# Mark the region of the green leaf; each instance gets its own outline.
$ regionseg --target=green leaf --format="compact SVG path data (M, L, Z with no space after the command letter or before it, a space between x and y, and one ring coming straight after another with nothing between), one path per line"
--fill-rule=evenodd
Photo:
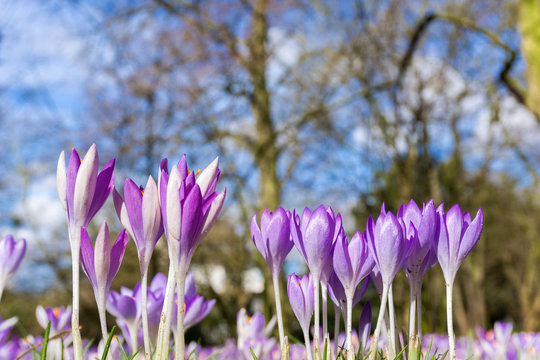
M114 334L116 327L117 326L113 326L107 340L101 360L105 360L108 354L110 347Z
M258 360L257 356L256 356L251 347L250 346L250 351L253 358L253 360Z
M50 332L51 322L49 319L45 332L41 354L40 360L46 360L47 349L48 345L49 336Z

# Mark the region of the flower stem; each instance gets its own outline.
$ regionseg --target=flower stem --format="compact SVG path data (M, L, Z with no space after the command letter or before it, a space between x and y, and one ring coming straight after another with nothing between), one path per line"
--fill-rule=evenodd
M83 353L82 342L79 327L79 282L80 252L81 228L76 229L76 226L71 226L68 231L70 240L72 259L72 297L72 336L74 356L74 360L83 360Z
M377 354L378 343L382 326L383 321L387 303L388 295L388 285L384 284L383 286L383 290L381 299L381 303L379 313L376 327L371 345L370 351L370 355L369 359L374 360Z
M158 331L158 338L156 342L156 351L155 360L167 360L168 356L170 333L172 318L172 308L174 300L174 292L176 284L172 261L169 266L167 285L164 300L164 302L160 318L160 323Z
M313 360L313 356L311 350L311 346L309 337L309 333L308 328L304 328L303 330L303 334L304 336L306 349L307 355L307 359L309 360Z
M450 360L456 360L456 350L455 337L453 329L453 319L452 302L452 298L453 283L446 283L446 290L447 312L447 322L449 341L449 348Z
M142 318L143 336L145 355L145 359L150 359L151 349L149 330L148 320L147 299L147 292L148 272L149 271L145 270L142 275L141 279L142 305Z
M389 358L395 358L397 353L396 338L396 330L395 313L394 308L393 295L392 284L390 284L388 296L389 316L390 325L389 323L390 341L390 345L389 347L390 351Z
M416 306L417 308L416 300L417 302L416 295L416 280L411 274L411 278L409 280L409 291L410 289L409 298L409 337L408 358L413 360L414 355L417 351L416 344L416 336L415 332L416 318Z
M335 321L334 330L334 345L333 349L332 358L336 358L338 352L338 348L339 344L338 342L340 326L340 312L339 308L335 305L334 306Z
M423 337L422 328L422 312L421 293L422 283L423 282L419 281L416 287L416 296L417 312L417 316L418 322L417 323L418 329L417 334L417 342L418 346L422 347L422 335Z
M351 294L347 293L346 295L347 301L347 307L346 330L346 342L347 356L347 360L353 360L354 358L354 350L352 344L352 299L354 295L355 294Z
M328 302L327 285L328 284L323 281L320 282L321 287L322 301L322 311L323 333L323 337L324 339L328 335L328 326L327 322L328 314Z
M175 336L175 360L185 360L185 350L184 327L184 317L185 313L184 309L185 301L184 303L185 284L186 272L179 268L176 272L177 300L177 330Z
M273 283L275 298L276 308L276 312L278 324L278 328L280 343L280 347L283 348L284 344L284 333L282 313L281 304L280 294L279 281L279 274L274 274L273 277Z
M319 295L319 278L313 278L314 290L314 333L313 344L314 356L315 360L319 360L321 358L319 350L319 302L320 304Z

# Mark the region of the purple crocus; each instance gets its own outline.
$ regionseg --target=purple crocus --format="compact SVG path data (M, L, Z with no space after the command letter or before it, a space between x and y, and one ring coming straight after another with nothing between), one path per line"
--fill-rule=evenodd
M39 324L43 329L47 328L49 322L51 322L49 336L51 338L70 329L70 322L72 314L70 307L65 308L62 306L53 308L49 307L45 308L39 305L36 309L36 317ZM70 336L59 339L49 340L46 358L49 359L60 359L64 355L65 355L70 346L72 340Z
M332 212L321 205L313 213L307 206L304 210L301 218L294 212L291 218L291 233L294 244L304 258L313 278L314 289L315 335L314 340L315 352L318 353L319 339L319 284L322 274L328 267L328 263L332 263L332 256L334 241L336 234L336 220Z
M284 335L280 296L279 281L279 275L285 259L294 245L291 238L290 223L290 212L284 210L281 206L273 213L265 209L261 216L261 224L260 229L257 223L257 213L252 217L251 226L251 236L256 247L266 261L270 269L272 275L278 323L278 329L281 347L283 348L284 340Z
M69 306L65 308L64 306L56 307L52 308L52 307L43 308L40 304L36 308L36 317L39 324L43 329L47 328L49 321L51 322L50 332L49 334L51 337L55 335L64 331L69 330L69 325L71 318L71 307Z
M6 235L0 242L0 299L1 299L3 291L8 281L18 268L26 252L26 239L21 239L17 242L12 235Z
M186 277L185 288L184 295L185 293L184 326L184 330L186 330L198 323L210 313L215 304L216 300L207 300L203 297L197 294L193 276L190 272ZM176 312L173 310L173 324L176 319ZM175 294L175 305L177 302L177 294ZM173 327L173 332L177 329Z
M104 221L98 232L95 243L95 250L92 246L87 230L83 227L81 230L81 260L83 268L91 283L94 291L100 319L102 334L103 338L107 339L108 335L105 310L107 297L113 280L117 273L121 264L129 238L125 230L120 232L111 248L108 225Z
M424 275L428 268L434 265L432 248L438 231L439 222L435 210L434 202L431 200L423 206L422 212L418 207L416 203L411 199L408 204L403 204L400 208L397 215L399 221L402 227L404 235L411 243L411 252L405 261L403 267L409 282L410 293L409 310L409 357L414 357L413 353L418 353L421 342L421 291L421 287ZM415 327L417 321L418 323L418 336ZM418 307L418 314L415 313Z
M104 203L113 187L114 181L114 169L115 159L111 159L99 173L98 171L99 161L96 146L92 144L82 162L75 148L71 153L67 168L65 161L65 155L62 150L58 161L57 172L57 185L59 197L67 215L68 229L72 258L73 301L72 328L74 355L75 359L83 359L83 353L82 342L79 329L79 264L81 227L86 227Z
M177 165L173 167L169 176L167 168L167 160L163 160L160 166L159 179L159 196L165 232L168 243L171 266L169 274L169 281L162 318L166 321L161 323L156 356L159 359L164 358L168 352L168 338L170 330L170 316L166 316L171 311L174 299L174 279L179 290L178 299L177 330L175 342L175 357L183 360L185 349L183 322L184 292L185 280L191 259L198 245L210 230L221 210L225 196L225 190L220 193L215 192L220 173L217 158L211 163L196 177L195 173L188 170L185 154Z
M144 347L146 357L150 357L151 351L147 305L147 277L149 263L155 246L157 242L164 232L158 195L158 188L153 178L150 175L145 188L139 188L132 179L127 179L124 184L124 203L116 190L112 193L117 213L122 223L134 240L137 248L141 275L143 311L142 315Z
M395 276L409 255L411 248L410 241L404 236L402 228L396 217L390 212L384 213L384 204L376 223L371 216L368 218L366 236L372 256L380 272L383 284L383 288L381 302L381 306L372 344L370 359L373 360L376 354L376 348L380 334L384 314L391 291L391 285ZM395 332L395 322L393 318L393 310L392 301L390 301L390 343L392 352L390 356L395 355L394 345L396 341Z
M483 228L483 213L481 207L477 212L476 217L472 221L469 212L462 212L458 204L454 205L445 215L443 203L437 209L440 225L439 235L436 239L437 258L442 269L446 284L447 306L447 321L449 340L449 351L451 360L456 359L456 353L455 336L453 330L452 295L453 285L456 273L464 259L472 250L478 241Z
M354 293L358 285L371 271L374 266L374 261L368 248L367 240L360 232L356 232L348 243L346 236L342 236L338 239L334 248L333 261L334 271L342 284L346 295L347 308L346 315L346 339L347 359L354 359L354 349L351 341L352 329L352 310Z
M14 317L4 320L0 317L0 344L5 344L10 336L12 328L15 326L18 321L18 317Z
M309 336L309 326L314 310L314 292L313 290L315 282L311 274L305 275L300 279L297 275L293 273L288 277L287 288L288 298L294 313L299 322L302 329L305 341L308 360L312 360L311 346Z
M142 314L141 287L139 282L132 290L125 287L121 287L120 292L110 291L107 301L106 307L108 312L114 316L118 325L122 330L125 339L127 340L132 353L136 351L138 347L138 331Z

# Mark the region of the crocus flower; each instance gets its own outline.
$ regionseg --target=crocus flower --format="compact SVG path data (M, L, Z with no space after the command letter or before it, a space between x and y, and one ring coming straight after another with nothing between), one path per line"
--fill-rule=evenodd
M69 305L66 309L64 306L52 308L52 307L43 308L40 304L36 308L36 317L39 324L43 329L47 328L49 321L51 322L50 332L49 334L51 337L57 334L69 329L69 325L71 318L71 308Z
M469 212L463 213L458 204L454 205L445 215L443 203L437 209L440 222L439 236L436 240L437 257L442 270L446 282L447 308L447 321L449 340L449 351L451 360L456 359L456 353L455 336L453 330L452 301L452 295L453 285L456 273L464 259L472 250L478 241L483 228L483 214L482 209L479 209L476 216L472 221Z
M309 327L314 308L314 293L313 289L314 285L314 280L311 274L305 275L300 279L297 275L293 273L288 277L287 288L288 298L294 313L300 324L304 335L308 360L312 360L311 346L309 336Z
M127 340L132 353L134 353L138 346L138 331L142 315L141 288L140 282L132 290L122 286L119 293L113 290L108 295L106 307L107 311L115 317L117 323L122 330L125 339Z
M0 344L3 344L7 342L7 340L10 336L12 328L13 328L18 321L18 317L14 317L4 320L0 317Z
M146 303L147 303L147 275L149 263L155 246L164 231L161 216L161 211L159 202L157 185L150 175L144 189L138 187L131 179L127 179L124 184L124 203L116 190L112 193L117 213L122 223L134 240L137 248L141 275L143 312L142 313L143 332L145 356L149 357L151 352L148 315Z
M272 332L275 326L276 320L275 315L266 325L265 316L258 312L255 312L252 316L248 316L247 312L243 307L237 314L237 346L241 351L247 339L270 338Z
M367 241L361 233L356 232L349 243L346 236L342 236L338 239L334 248L333 259L334 270L344 288L347 303L346 332L347 337L346 342L347 358L351 360L354 356L354 351L351 340L352 330L352 310L354 293L358 285L371 271L374 265L374 261L369 251Z
M83 227L81 230L81 260L83 268L91 283L94 291L100 319L102 334L104 340L108 338L105 309L107 297L113 280L119 269L129 239L125 229L120 232L111 248L108 225L104 221L98 232L95 243L95 250L92 246L87 230Z
M72 326L75 359L79 360L83 358L82 342L79 329L79 264L81 227L87 227L90 221L104 203L114 185L114 159L110 160L98 174L98 167L99 161L96 146L92 144L82 162L75 148L71 153L67 168L65 162L65 156L63 150L60 155L57 168L57 187L60 200L67 214L68 228L72 258L73 307Z
M261 224L260 229L257 223L257 213L252 217L251 226L251 236L256 247L265 259L270 269L272 275L274 290L279 334L281 347L283 347L284 341L284 335L280 296L279 281L279 276L284 261L294 245L291 238L290 227L290 212L286 211L280 206L273 214L266 209L264 210L261 217Z
M382 209L376 223L371 216L368 218L366 236L372 256L380 272L383 284L381 304L379 315L372 345L370 359L373 360L376 354L376 347L380 333L385 310L392 282L397 273L410 253L410 241L403 234L402 228L396 217L390 212L385 213ZM392 347L396 341L394 328L393 307L390 306L390 319L391 351L396 352Z
M418 319L416 317L416 310L421 308L421 286L425 272L430 266L434 265L432 248L438 231L439 222L436 215L434 203L431 199L426 205L425 203L421 212L415 202L411 199L408 204L403 204L399 210L397 216L403 230L404 236L410 240L411 244L411 252L405 261L403 267L408 278L410 291L409 312L409 358L414 357L413 353L417 353L420 342L421 312L418 310ZM419 333L417 337L415 326L418 320Z
M0 299L1 299L4 287L9 279L15 272L18 268L26 251L26 239L21 239L17 242L12 235L8 235L0 241Z
M174 284L171 279L176 279L176 287L180 290L178 296L177 332L175 342L175 357L183 360L185 350L183 320L184 294L185 280L190 262L196 248L212 227L220 212L225 198L225 190L218 194L215 190L220 172L217 158L202 171L197 178L193 172L188 171L185 154L177 165L173 167L169 177L166 159L161 162L159 176L159 195L165 232L168 243L171 264L167 294L163 311L164 323L160 324L160 330L156 358L161 360L166 357L168 350L168 340L170 325L168 316L174 300Z
M304 258L313 277L314 289L314 305L315 316L314 323L316 331L314 340L315 352L318 353L319 339L318 340L319 318L319 283L323 272L332 261L332 255L336 230L336 220L332 212L327 211L322 205L312 212L306 207L303 212L301 219L294 211L291 220L291 232L294 244Z

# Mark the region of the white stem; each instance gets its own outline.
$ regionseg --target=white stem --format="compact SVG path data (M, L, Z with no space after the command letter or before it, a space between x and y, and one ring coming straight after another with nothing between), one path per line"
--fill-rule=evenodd
M417 323L418 329L417 334L418 334L417 338L417 342L418 346L422 347L422 339L423 335L422 328L422 312L421 293L422 283L420 279L416 287L416 294L417 314L417 318L418 322Z
M321 282L322 306L322 311L323 333L323 338L329 337L327 320L328 316L328 304L327 287L327 283L323 282Z
M416 280L411 274L411 278L409 280L409 286L410 290L409 297L409 344L408 351L409 355L408 357L409 359L413 358L413 353L417 351L415 342L416 336L415 331L416 319L416 306L417 308L416 299Z
M174 301L174 292L176 284L173 265L171 261L169 268L167 284L164 300L164 302L160 318L160 323L158 331L158 338L156 342L156 351L155 360L167 360L168 356L170 333L172 319L172 308Z
M100 293L99 297L100 298L96 297L97 304L99 317L100 319L100 323L103 340L105 342L107 341L109 336L108 333L106 319L106 308L105 295ZM111 352L109 351L107 358L108 360L112 360Z
M150 359L151 349L149 330L148 320L147 299L147 284L148 272L146 268L142 275L141 281L142 301L142 318L143 336L145 355L145 359Z
M389 315L390 325L389 323L390 339L390 345L389 349L390 349L389 357L393 359L396 357L397 350L396 341L396 327L394 307L393 296L392 284L390 284L388 296Z
M338 343L339 339L340 322L340 318L341 316L339 308L335 305L334 306L335 319L334 332L334 344L333 349L332 358L336 358L338 352L338 348L340 344Z
M1 300L4 288L7 282L7 277L1 277L0 280L0 300Z
M72 226L68 231L70 240L72 259L72 285L73 289L72 291L73 295L72 302L72 336L74 356L74 360L83 360L83 354L82 341L79 326L79 278L80 250L81 228L76 229Z
M304 336L306 349L307 357L308 360L313 360L313 356L311 351L311 347L309 335L309 327L303 329L303 334Z
M273 277L273 283L275 298L276 308L276 312L278 324L278 328L280 343L280 347L283 348L284 344L284 333L282 313L281 304L280 294L279 281L279 274L274 274Z
M347 356L347 360L353 360L354 358L354 352L352 344L352 302L354 294L350 293L352 294L347 293L346 295L347 301L347 308L346 331L346 342Z
M381 299L381 303L378 318L376 327L372 341L370 351L370 355L369 359L374 360L377 354L378 344L380 334L383 321L387 303L388 295L388 285L384 284L383 287L383 291Z
M320 359L319 344L319 302L320 304L319 295L319 281L318 277L313 279L314 287L314 338L313 340L314 356L316 360Z
M186 272L181 268L176 271L176 282L178 299L177 300L177 330L175 336L175 360L185 360L185 350L184 327L184 317L185 313L184 309L185 301L184 303L185 284Z
M449 341L449 346L450 360L456 360L456 350L455 337L453 327L453 320L452 297L453 283L446 283L446 290L447 312L447 322Z
M131 349L131 355L135 354L138 348L138 321L133 321L132 323L128 324L128 328L130 333Z

